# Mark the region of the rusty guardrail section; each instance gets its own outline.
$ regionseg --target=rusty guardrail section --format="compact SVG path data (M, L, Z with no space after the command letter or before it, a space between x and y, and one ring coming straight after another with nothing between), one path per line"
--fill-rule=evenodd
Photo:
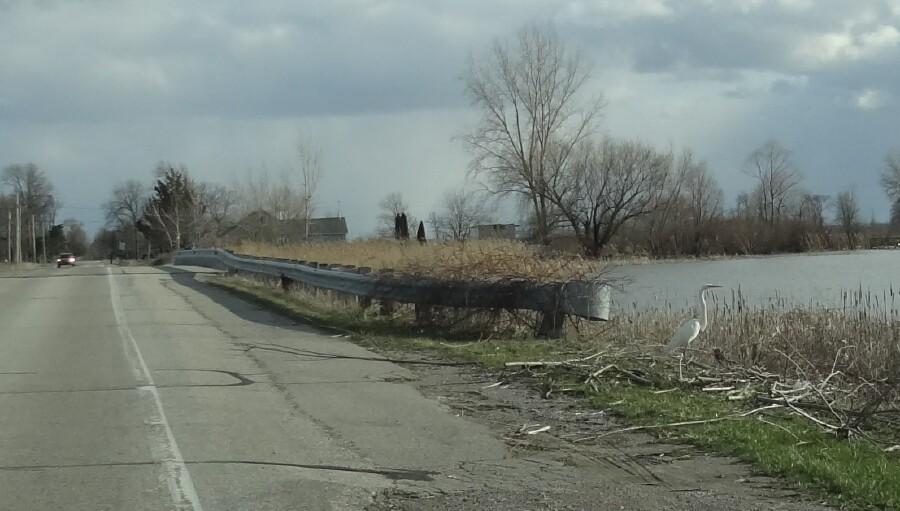
M553 337L561 335L566 314L594 320L609 320L611 304L610 288L601 282L579 281L548 283L525 280L508 280L492 282L476 281L457 281L400 275L389 272L374 272L370 269L295 260L238 255L222 249L182 250L174 254L174 264L213 268L235 273L243 273L285 279L317 288L356 296L366 300L412 304L418 307L443 306L462 308L532 310L542 313L535 332L539 335Z

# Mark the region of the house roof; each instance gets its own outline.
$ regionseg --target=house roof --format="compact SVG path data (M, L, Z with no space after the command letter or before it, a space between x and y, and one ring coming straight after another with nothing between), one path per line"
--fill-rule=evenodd
M346 235L348 231L345 217L326 217L322 218L312 218L309 222L309 234L312 235L322 236L327 235Z
M480 224L475 227L482 229L486 229L490 228L492 229L511 228L515 228L519 225L510 223L506 224L495 223L493 224Z
M245 226L250 225L256 226L261 225L273 225L280 224L280 230L304 235L306 228L305 222L300 219L294 219L278 220L270 213L262 210L258 210L250 213L226 231L226 234L241 225ZM309 236L347 235L348 231L345 217L325 217L321 218L312 218L309 222Z

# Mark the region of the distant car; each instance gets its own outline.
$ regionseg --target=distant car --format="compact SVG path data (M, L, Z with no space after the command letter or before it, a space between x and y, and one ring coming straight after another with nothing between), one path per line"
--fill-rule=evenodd
M60 268L64 265L68 265L75 266L75 262L76 260L74 255L70 253L61 253L57 259L57 267Z

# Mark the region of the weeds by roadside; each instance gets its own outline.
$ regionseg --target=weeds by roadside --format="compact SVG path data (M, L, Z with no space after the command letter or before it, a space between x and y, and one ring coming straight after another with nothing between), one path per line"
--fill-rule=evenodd
M314 243L280 246L249 242L243 242L230 247L235 253L369 267L375 270L389 269L405 274L453 279L535 279L543 281L561 281L583 278L595 274L598 269L598 263L576 255L559 252L541 254L525 243L509 240L472 240L464 242L450 242L434 241L423 244L413 241L402 241L380 239L337 243Z
M885 442L896 441L900 423L893 361L896 354L896 327L877 312L873 300L849 299L845 310L752 310L740 301L716 309L712 327L686 356L687 362L647 355L668 336L681 315L634 311L601 325L581 321L573 325L576 333L561 341L512 340L501 332L480 336L470 327L453 333L416 322L410 310L396 309L391 317L363 311L355 304L328 294L285 293L268 284L230 276L216 283L316 326L334 328L375 349L427 351L455 361L471 362L537 379L546 394L565 393L582 396L587 405L615 411L635 427L673 439L689 442L742 458L769 474L783 476L796 484L825 490L838 500L881 509L900 508L900 454Z

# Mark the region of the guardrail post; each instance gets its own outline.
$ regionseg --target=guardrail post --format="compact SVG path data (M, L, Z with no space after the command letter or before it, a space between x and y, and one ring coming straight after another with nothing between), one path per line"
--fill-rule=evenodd
M393 315L395 308L394 302L387 300L381 300L380 303L379 314L383 316L389 316Z
M559 339L564 335L566 314L556 311L549 312L540 312L538 315L538 323L535 336L539 338L554 339Z
M434 307L431 305L415 304L414 308L415 312L415 319L418 324L432 324L434 317Z

